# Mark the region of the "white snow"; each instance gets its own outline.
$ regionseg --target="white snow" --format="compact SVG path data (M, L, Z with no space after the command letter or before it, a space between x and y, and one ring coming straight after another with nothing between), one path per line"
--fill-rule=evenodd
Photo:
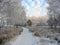
M30 31L26 28L22 28L24 29L21 35L18 36L16 40L12 42L11 40L10 45L52 45L56 45L56 43L53 43L49 44L51 43L48 44L48 42L41 42L40 43L39 38L36 37L31 34L33 33L29 32ZM8 45L10 44L5 44ZM40 40L41 40L42 39L40 39Z
M36 38L32 35L32 32L31 34L27 28L23 28L24 30L21 35L20 34L14 42L10 42L11 44L10 45L39 45ZM8 45L10 44L6 44Z

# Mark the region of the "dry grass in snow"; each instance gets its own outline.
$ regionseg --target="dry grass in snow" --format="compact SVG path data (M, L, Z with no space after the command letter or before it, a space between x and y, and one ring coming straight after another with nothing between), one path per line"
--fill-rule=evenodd
M2 44L3 45L5 42L10 40L14 37L18 35L20 35L23 30L22 28L8 28L4 30L1 30L0 33L0 45Z
M45 29L40 27L34 26L36 27L30 27L29 30L30 32L34 32L32 33L36 36L42 37L43 36L47 38L53 39L58 38L60 41L60 29Z

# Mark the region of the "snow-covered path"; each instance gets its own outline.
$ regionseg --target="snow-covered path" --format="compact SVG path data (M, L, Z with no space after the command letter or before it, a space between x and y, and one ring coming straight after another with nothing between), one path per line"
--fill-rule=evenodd
M36 39L32 34L32 32L31 34L27 28L23 28L24 30L21 35L17 37L16 41L12 42L12 44L10 45L39 45Z
M48 40L47 38L42 38L42 39L41 38L38 38L32 35L32 33L31 32L29 32L29 29L26 28L23 28L23 31L21 35L20 35L16 38L16 40L12 41L7 44L4 45L58 45L56 43L50 43L47 40ZM45 42L43 41L43 42L40 42L41 40L45 40ZM11 43L9 44L9 43ZM40 40L39 40L40 39ZM46 41L47 41L47 42Z

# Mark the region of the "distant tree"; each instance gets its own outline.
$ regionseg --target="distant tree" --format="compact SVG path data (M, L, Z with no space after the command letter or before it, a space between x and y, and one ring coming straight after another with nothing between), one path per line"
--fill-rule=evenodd
M30 20L28 20L27 23L27 25L31 26L32 25L32 21Z
M58 21L55 17L54 20L54 22L53 25L55 29L58 24Z
M48 21L47 22L50 27L53 28L54 27L55 29L58 23L58 20L56 18L50 17Z
M53 28L53 21L52 23L53 19L51 18L49 18L47 22L50 27Z

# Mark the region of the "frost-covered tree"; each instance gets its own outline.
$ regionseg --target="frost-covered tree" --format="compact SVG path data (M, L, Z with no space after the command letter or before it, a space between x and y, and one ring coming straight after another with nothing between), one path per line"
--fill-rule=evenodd
M55 26L58 25L56 24L60 22L58 17L60 16L60 0L47 0L47 2L49 5L48 9L47 7L48 11L49 18L53 17L54 21L52 21L52 18L51 21L54 22Z
M60 10L60 6L58 5L60 5L60 1L58 0L49 0L47 1L49 5L48 10L48 14L51 15L55 16L55 17L59 14Z
M21 5L22 0L0 0L0 14L4 15L2 16L6 15L7 20L7 24L24 24L26 21L26 17L25 14L26 16L25 9L22 5L22 3Z
M12 16L13 14L12 18L12 22L15 24L24 24L26 20L26 15L25 17L26 13L25 15L25 9L21 4L21 0L14 0L10 3L12 3L11 6L14 10L11 14Z

